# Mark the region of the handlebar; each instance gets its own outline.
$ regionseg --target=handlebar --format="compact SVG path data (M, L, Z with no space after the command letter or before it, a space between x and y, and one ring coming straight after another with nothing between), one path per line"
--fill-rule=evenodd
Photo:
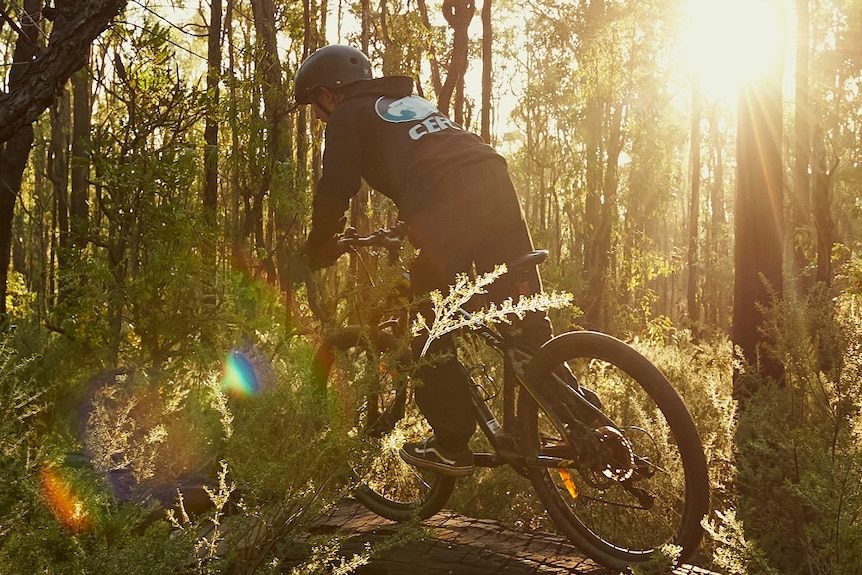
M381 229L374 232L367 236L357 236L354 228L348 228L337 240L338 246L345 252L357 247L376 247L385 248L388 253L390 261L397 261L399 250L407 234L407 228L405 222L398 222L389 229Z
M338 245L347 251L351 248L365 246L386 248L387 250L398 249L406 236L406 225L402 222L397 222L391 229L381 229L374 232L367 236L357 236L355 228L348 228L337 240Z

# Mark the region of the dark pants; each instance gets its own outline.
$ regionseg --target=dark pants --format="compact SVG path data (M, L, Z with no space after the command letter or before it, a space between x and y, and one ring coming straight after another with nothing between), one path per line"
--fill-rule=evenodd
M414 293L421 295L437 289L445 294L460 272L472 275L473 265L479 275L495 270L496 265L512 261L534 248L512 183L504 162L489 161L460 169L440 183L438 201L424 213L420 222L409 222L411 240L421 250L410 269ZM465 448L476 427L468 386L469 376L454 356L453 336L449 334L433 342L417 371L422 383L416 390L417 404L433 429L441 446L448 451L457 452ZM505 274L488 288L489 300L498 302L541 291L539 272L534 268L517 275ZM529 313L519 324L523 344L537 347L549 339L553 332L545 313ZM417 309L430 323L434 315L430 302L424 300ZM426 339L420 336L414 342L414 360L418 358Z

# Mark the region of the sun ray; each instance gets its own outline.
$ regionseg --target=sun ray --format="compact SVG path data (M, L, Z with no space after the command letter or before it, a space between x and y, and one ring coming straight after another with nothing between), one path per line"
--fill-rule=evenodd
M774 64L784 48L784 32L786 25L781 3L774 0L688 0L680 44L681 58L688 72L696 76L704 93L719 97L734 97L742 84L760 77Z

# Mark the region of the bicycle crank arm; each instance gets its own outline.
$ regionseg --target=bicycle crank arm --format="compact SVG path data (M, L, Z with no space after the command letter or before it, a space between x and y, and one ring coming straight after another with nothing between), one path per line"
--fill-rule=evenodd
M492 468L500 467L508 464L517 470L526 467L545 467L549 468L566 467L575 467L575 462L570 459L551 455L549 456L541 455L533 457L528 457L521 453L507 450L498 450L497 453L488 453L480 452L474 453L474 463L475 467Z
M509 463L509 460L494 453L474 453L474 464L476 467L491 468L496 468Z
M524 458L523 463L526 467L555 468L577 468L576 462L570 459L563 459L559 457L540 455L537 456Z

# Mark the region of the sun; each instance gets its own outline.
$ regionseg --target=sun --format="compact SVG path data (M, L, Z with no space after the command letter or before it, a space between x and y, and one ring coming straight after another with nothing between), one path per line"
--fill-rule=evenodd
M680 55L687 72L697 77L702 91L713 96L733 96L744 82L757 79L773 66L784 47L785 16L782 11L782 3L778 0L687 0L681 33Z

